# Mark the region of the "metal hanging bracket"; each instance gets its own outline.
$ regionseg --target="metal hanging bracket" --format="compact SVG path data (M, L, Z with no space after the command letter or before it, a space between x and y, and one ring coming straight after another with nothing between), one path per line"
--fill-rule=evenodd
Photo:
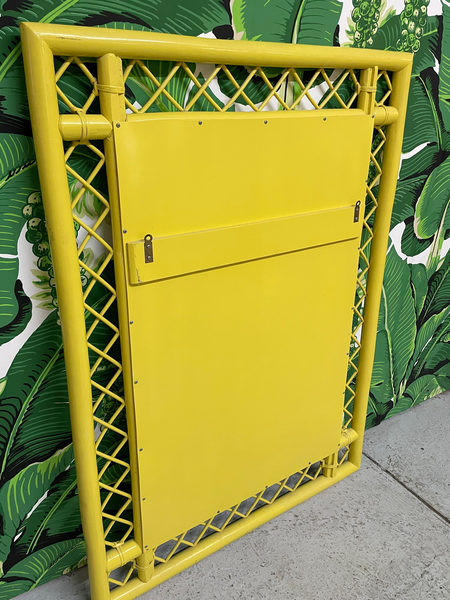
M145 263L149 263L153 262L154 258L153 257L153 246L152 242L154 237L150 234L146 234L144 238Z

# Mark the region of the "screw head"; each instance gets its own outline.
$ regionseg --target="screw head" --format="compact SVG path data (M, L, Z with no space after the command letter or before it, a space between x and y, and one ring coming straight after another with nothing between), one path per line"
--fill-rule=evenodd
M325 118L324 116L323 121L326 121L326 117Z
M133 324L133 321L132 320L128 323Z
M138 380L136 380L135 379L134 384L138 384Z
M141 500L145 501L147 499L145 497Z
M125 230L124 228L123 233L126 234L127 232L126 228Z
M143 448L140 448L139 450L140 452L143 451Z
M202 125L202 121L198 121L198 124L201 125Z
M120 128L121 124L120 126L120 123L116 123L116 127L119 128Z

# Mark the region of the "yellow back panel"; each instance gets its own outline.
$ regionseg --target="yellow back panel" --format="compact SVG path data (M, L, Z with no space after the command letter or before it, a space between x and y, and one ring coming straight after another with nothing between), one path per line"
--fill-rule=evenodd
M361 223L354 218L356 202L363 202L373 120L359 111L328 111L326 118L316 113L255 115L185 114L153 115L114 127L123 236L128 255L127 287L136 416L144 544L156 546L297 471L337 450L340 437ZM150 251L143 245L146 234L153 237Z

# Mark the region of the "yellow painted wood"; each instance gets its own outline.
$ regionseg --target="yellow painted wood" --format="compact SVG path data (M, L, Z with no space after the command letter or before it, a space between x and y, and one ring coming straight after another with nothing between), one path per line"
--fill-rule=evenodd
M144 544L153 547L311 463L337 450L340 436L361 222L354 223L354 203L363 201L373 120L361 112L330 111L325 120L318 112L269 115L266 119L254 114L224 115L156 115L114 127L123 236L125 241L151 233L154 238L154 262L145 264L143 243L128 243L128 257L134 265L132 278L146 284L128 286L130 334L139 456L139 470ZM333 186L323 185L322 174L332 172ZM201 179L185 185L192 173Z
M152 240L153 252L153 262L146 262L144 240L127 244L130 283L139 284L248 261L344 240L359 238L360 232L360 224L354 221L355 205L344 208L305 214L210 230L156 238Z
M235 225L317 211L346 207L364 196L369 157L367 144L372 132L373 120L361 111L328 110L323 112L313 111L220 114L214 113L168 113L143 115L113 128L117 147L119 177L128 177L126 195L121 201L122 229L128 230L124 242L142 240L150 232L154 238ZM357 150L358 144L365 144L367 153ZM135 166L146 161L144 169ZM150 223L142 217L148 213ZM152 166L157 160L158 168Z

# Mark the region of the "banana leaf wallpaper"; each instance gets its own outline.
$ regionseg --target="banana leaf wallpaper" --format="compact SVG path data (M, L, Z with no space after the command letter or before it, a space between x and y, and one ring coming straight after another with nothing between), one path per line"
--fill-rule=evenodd
M131 29L227 39L243 39L306 44L339 45L415 53L403 152L393 216L379 321L377 346L367 419L368 427L450 388L450 119L450 2L435 0L113 0L5 0L0 7L0 435L0 600L8 600L85 563L85 549L81 529L71 437L61 334L50 252L29 121L18 25L25 20L65 24ZM79 207L80 217L91 220L99 210L95 198L86 193ZM95 249L87 249L83 260L95 268ZM75 97L77 81L64 92ZM76 195L78 182L68 180L72 192ZM81 154L77 158L81 166L89 159ZM162 101L157 110L168 110ZM81 273L84 286L88 275ZM135 80L136 90L143 83Z

